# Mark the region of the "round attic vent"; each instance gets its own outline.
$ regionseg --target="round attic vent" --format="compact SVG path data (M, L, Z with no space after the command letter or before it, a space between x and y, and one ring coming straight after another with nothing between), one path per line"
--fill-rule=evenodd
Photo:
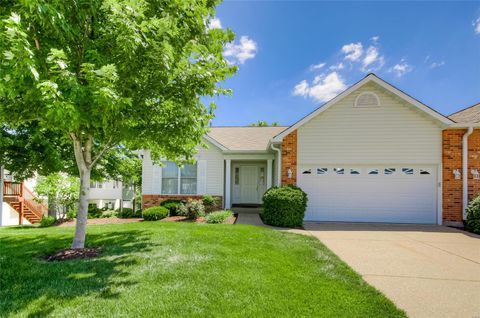
M364 92L360 94L356 97L355 103L355 107L373 107L380 106L380 102L378 97L375 93L369 92Z

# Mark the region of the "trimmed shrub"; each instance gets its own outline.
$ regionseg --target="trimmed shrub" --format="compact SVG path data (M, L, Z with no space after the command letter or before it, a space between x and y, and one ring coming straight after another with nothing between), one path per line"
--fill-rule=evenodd
M189 210L186 204L182 203L177 207L176 212L176 214L179 216L188 216L189 214Z
M135 217L140 214L136 213L134 215L133 209L131 208L123 208L122 210L118 209L117 210L117 216L120 218L131 218Z
M214 197L210 195L205 195L202 199L203 205L205 206L205 210L208 212L214 211L217 207L219 203L219 199L218 197Z
M90 219L94 218L98 218L101 217L103 211L95 206L96 205L89 205L88 208L87 217Z
M272 187L263 195L263 208L262 219L265 224L284 227L297 227L302 226L307 203L307 195L300 188L292 186L284 186L282 187Z
M42 216L42 218L39 226L42 227L49 227L55 224L56 220L53 216Z
M198 200L194 200L187 202L186 207L188 211L187 216L192 219L196 219L196 218L205 216L205 208L202 201Z
M105 210L107 211L103 211L101 215L102 218L108 218L115 217L117 216L117 212L113 210Z
M155 221L160 220L168 216L169 212L170 211L166 208L161 206L156 206L158 207L152 207L148 208L143 211L143 217L145 221Z
M162 206L168 209L169 211L170 216L174 216L178 214L178 210L179 206L183 204L181 200L166 200L161 203L160 206Z
M230 211L228 210L224 210L222 211L218 211L212 212L206 215L205 219L206 221L206 223L210 223L215 224L223 223L234 214Z
M476 197L470 201L469 205L466 211L467 212L466 223L466 228L467 230L477 234L480 234L480 196Z

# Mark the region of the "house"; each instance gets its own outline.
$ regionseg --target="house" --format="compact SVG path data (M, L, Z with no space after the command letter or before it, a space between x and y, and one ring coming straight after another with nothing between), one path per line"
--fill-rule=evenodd
M166 162L162 168L152 162L147 150L143 157L143 207L158 205L165 199L199 198L206 194L218 197L226 209L236 205L260 204L263 193L273 185L298 185L308 194L308 206L304 218L308 221L375 222L461 225L468 200L480 191L479 171L480 165L480 104L447 117L422 103L373 74L369 74L342 93L289 127L215 127L203 138L208 148L199 147L195 165L177 166L172 162Z
M36 195L33 190L36 184L36 178L32 178L24 181L16 181L12 175L7 171L0 167L0 204L0 226L5 226L23 224L28 224L39 223L42 217L48 213L48 207Z
M133 201L134 197L133 188L130 184L123 184L121 181L107 180L102 182L100 181L92 181L90 185L89 205L93 205L99 208L105 208L109 209L118 210L122 206L125 208L133 208Z

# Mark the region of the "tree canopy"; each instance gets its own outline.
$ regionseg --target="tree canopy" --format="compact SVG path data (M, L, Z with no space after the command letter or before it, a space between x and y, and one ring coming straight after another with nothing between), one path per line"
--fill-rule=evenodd
M279 126L279 123L277 122L272 122L270 125L267 121L257 120L259 121L250 124L249 126L256 127L266 127L273 126L271 127Z
M230 90L223 88L219 83L235 73L236 67L229 64L222 54L224 46L235 38L232 31L208 27L218 1L210 0L85 0L75 1L53 0L26 0L22 1L3 1L0 10L0 122L6 123L13 129L35 126L37 131L58 134L60 140L68 140L72 148L81 183L79 209L73 248L84 247L87 204L92 169L104 158L121 150L149 149L154 159L164 157L175 160L191 160L214 115L215 104L204 105L199 97L229 94ZM44 144L59 139L38 135Z

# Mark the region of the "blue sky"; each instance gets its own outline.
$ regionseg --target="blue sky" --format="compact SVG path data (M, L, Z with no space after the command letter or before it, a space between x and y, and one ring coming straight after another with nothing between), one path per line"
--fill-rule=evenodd
M210 27L231 28L237 35L235 42L225 49L225 56L240 67L238 73L226 81L225 86L233 89L233 97L219 97L214 125L247 125L258 120L277 121L283 125L290 125L370 72L374 73L443 114L448 114L480 102L480 2L358 2L282 1L226 1L217 7L217 14Z

